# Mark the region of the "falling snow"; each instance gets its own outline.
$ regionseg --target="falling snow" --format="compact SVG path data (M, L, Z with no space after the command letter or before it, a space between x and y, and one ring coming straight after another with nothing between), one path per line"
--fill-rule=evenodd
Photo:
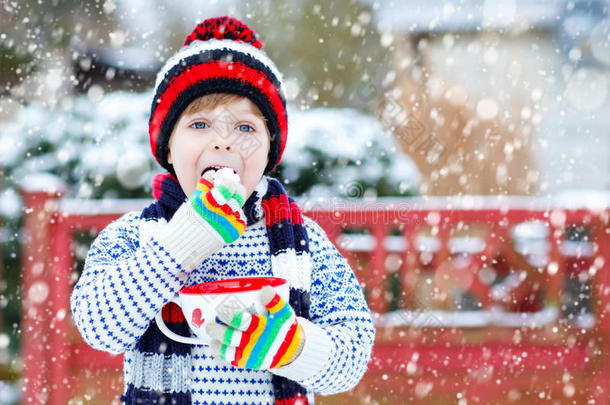
M39 191L63 194L61 209L83 216L130 209L151 201L151 180L161 170L149 151L148 124L155 76L163 62L177 50L191 26L210 15L235 15L251 24L282 73L288 109L289 137L277 177L299 202L325 202L339 219L326 229L353 268L369 301L377 330L376 350L362 382L350 393L316 399L316 403L404 404L610 404L609 316L610 228L610 12L607 0L536 1L532 0L464 0L443 2L356 0L296 2L231 0L202 2L125 0L30 2L0 1L0 164L1 172L0 205L0 403L25 403L26 369L50 352L46 365L51 368L90 352L71 344L79 340L66 302L57 300L57 277L63 275L73 286L97 229L71 230L72 267L62 274L60 254L43 260L23 253L44 254L62 235L53 233L45 246L30 246L41 230L27 228L29 221L60 209L53 201L39 210L26 206L25 198ZM31 403L49 403L58 385L66 389L68 403L119 403L115 395L121 391L120 369L83 368L58 382L45 373ZM31 336L41 337L30 355L21 346ZM347 217L354 220L340 232L334 227ZM351 218L345 207L359 207Z

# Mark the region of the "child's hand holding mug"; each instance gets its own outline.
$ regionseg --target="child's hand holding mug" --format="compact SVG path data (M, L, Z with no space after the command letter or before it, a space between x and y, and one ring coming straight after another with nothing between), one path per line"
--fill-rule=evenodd
M291 362L299 355L304 343L305 338L303 330L292 308L286 300L271 286L264 286L260 292L260 298L268 313L262 314L251 313L239 308L223 307L218 309L218 318L224 324L216 323L209 323L206 328L208 334L213 340L211 347L216 356L236 367L259 370L266 370L280 367Z

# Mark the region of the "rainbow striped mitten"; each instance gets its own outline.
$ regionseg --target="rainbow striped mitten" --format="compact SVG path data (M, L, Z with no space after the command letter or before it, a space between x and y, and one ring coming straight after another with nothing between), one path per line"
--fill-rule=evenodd
M268 311L268 315L259 315L226 307L219 308L218 313L220 320L230 326L213 323L209 324L206 331L214 340L211 347L216 356L221 358L234 366L247 369L263 370L276 368L289 363L297 357L301 350L304 342L304 333L292 308L273 288L267 286L262 289L261 294L262 301Z
M229 168L222 168L215 172L211 171L204 173L189 200L192 207L211 227L216 233L220 241L229 244L239 238L243 233L246 227L245 216L241 208L244 204L245 190L237 175Z

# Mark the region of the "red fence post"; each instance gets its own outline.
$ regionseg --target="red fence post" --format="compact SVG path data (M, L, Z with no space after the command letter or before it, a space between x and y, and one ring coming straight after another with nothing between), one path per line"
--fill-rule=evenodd
M558 226L554 225L550 220L549 227L549 231L550 253L549 262L545 270L544 278L548 284L549 303L560 311L561 303L561 299L565 277L565 260L562 259L562 253L560 252L560 248L565 238L565 234L564 225Z
M53 234L51 249L53 263L50 284L50 289L52 293L50 317L51 321L51 349L49 353L51 361L49 384L52 390L51 405L63 405L68 403L68 390L66 383L69 377L69 366L71 355L71 348L67 340L68 321L71 315L69 304L69 298L71 293L70 276L74 262L71 248L72 232L60 215L58 215L51 227Z
M375 238L376 244L375 250L372 256L372 269L371 280L367 281L370 287L370 294L369 301L370 309L375 312L382 313L386 312L387 304L386 299L387 273L385 264L387 256L387 252L384 245L384 240L386 236L386 230L383 223L373 223L371 227L373 236Z
M49 377L50 361L48 354L52 336L49 328L51 289L52 259L50 255L50 248L53 237L50 225L58 208L58 197L65 192L65 187L59 178L51 175L39 175L29 177L22 182L22 192L24 207L24 226L26 233L22 253L22 316L21 327L24 392L23 403L47 404L50 396L48 381Z
M594 295L597 301L595 305L599 308L597 312L598 332L600 336L602 350L601 357L601 369L599 374L593 379L595 396L596 403L605 404L610 404L610 210L605 210L601 215L601 220L595 236L598 247L598 251L594 261L594 265L596 269L597 275L595 279L599 282L599 286L595 286L597 294Z
M414 219L406 224L402 233L406 244L406 248L402 255L404 265L399 268L401 290L402 294L399 300L399 309L417 309L415 303L417 302L415 289L418 275L416 271L418 268L418 254L416 248L416 240L419 228Z

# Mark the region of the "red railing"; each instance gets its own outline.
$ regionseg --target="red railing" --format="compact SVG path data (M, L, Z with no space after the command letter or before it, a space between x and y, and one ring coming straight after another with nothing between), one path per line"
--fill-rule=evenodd
M457 199L380 199L375 202L338 200L315 206L302 202L305 214L317 220L353 267L365 292L378 329L370 368L352 395L392 403L429 403L430 398L471 398L478 403L506 403L516 400L553 398L556 402L610 404L610 213L607 204L591 209L566 207L558 202L529 198L465 198ZM121 357L93 350L80 340L70 317L69 296L78 275L73 243L78 232L95 234L123 212L142 209L150 200L79 201L58 198L62 191L44 192L24 191L26 239L23 252L23 317L24 403L66 404L72 396L86 388L86 378L115 384L110 394L120 391ZM566 300L576 287L578 308Z

